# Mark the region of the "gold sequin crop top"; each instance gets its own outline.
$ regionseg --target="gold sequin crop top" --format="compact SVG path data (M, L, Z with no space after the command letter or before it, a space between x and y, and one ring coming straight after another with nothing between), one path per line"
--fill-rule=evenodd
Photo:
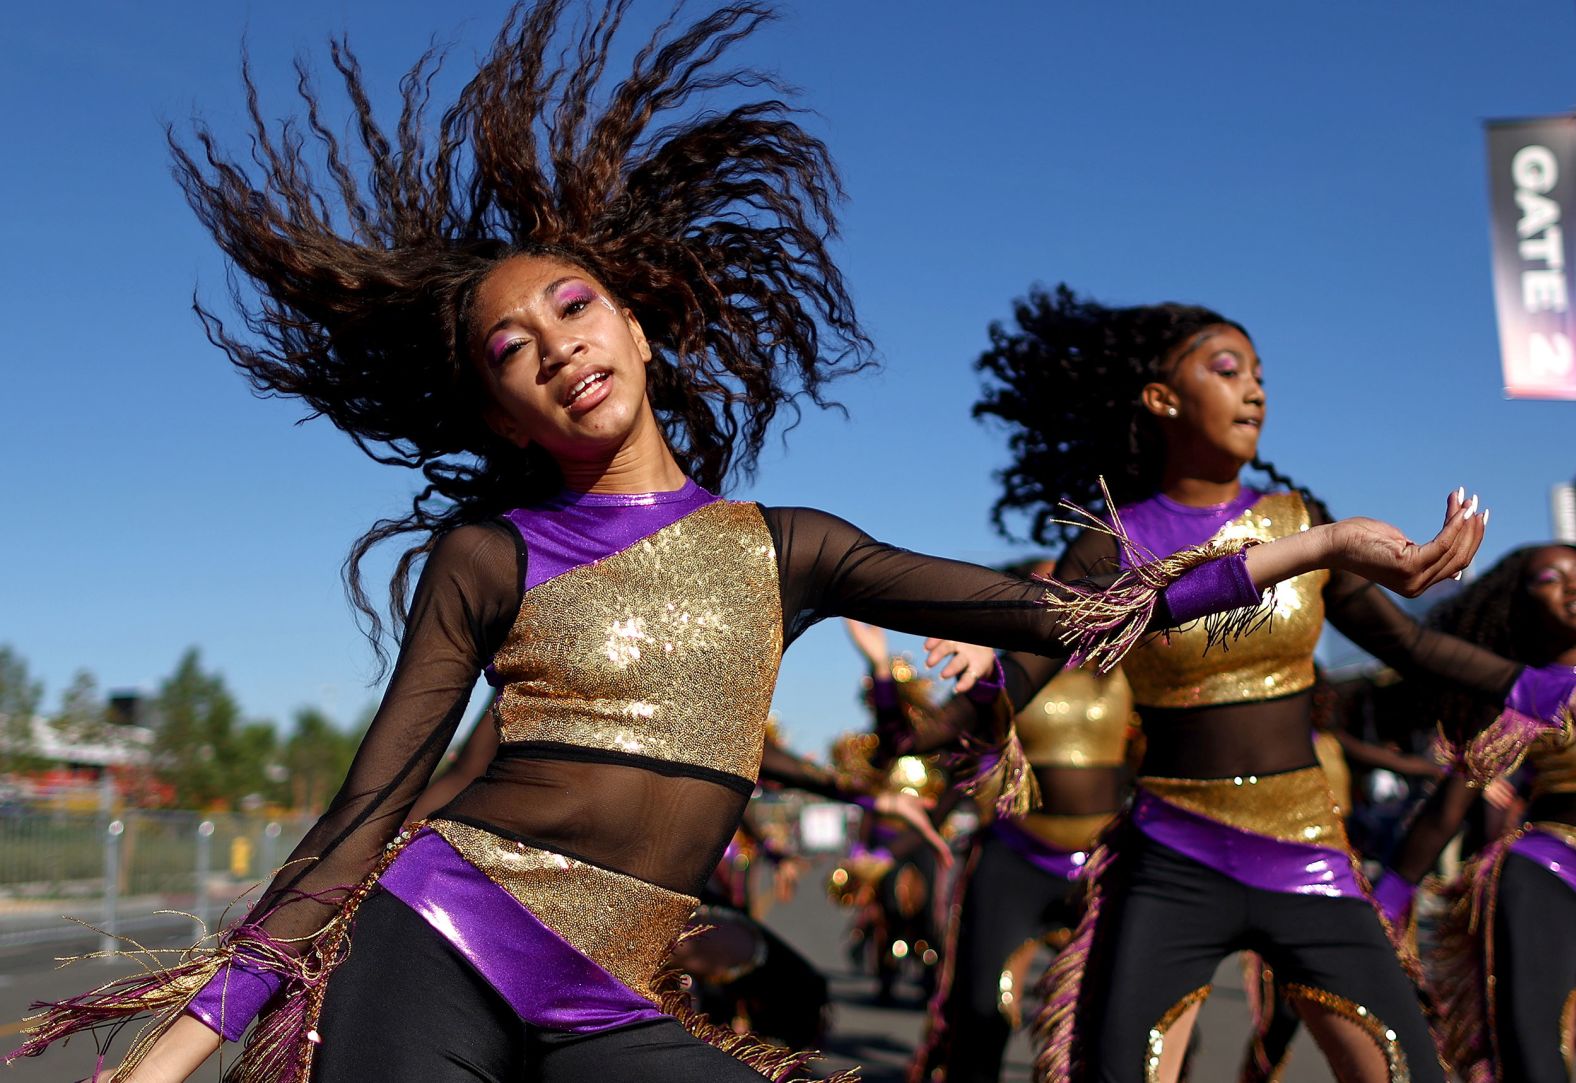
M1037 766L1104 767L1124 764L1129 727L1135 720L1132 692L1121 668L1107 675L1088 669L1065 669L1054 678L1015 716L1015 726L1029 763Z
M1151 637L1132 651L1123 663L1136 701L1141 707L1190 708L1274 698L1305 690L1314 684L1314 649L1325 621L1322 591L1329 573L1321 571L1300 576L1276 586L1274 618L1228 645L1207 649L1207 634L1203 622ZM1300 496L1292 491L1264 494L1218 530L1215 538L1274 540L1308 529L1311 517Z

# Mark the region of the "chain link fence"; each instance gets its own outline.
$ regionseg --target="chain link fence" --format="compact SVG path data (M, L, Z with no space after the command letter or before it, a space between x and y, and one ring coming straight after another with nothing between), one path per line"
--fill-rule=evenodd
M117 814L0 809L0 949L37 944L88 944L117 935L136 937L158 932L217 927L228 910L232 919L241 913L314 821L309 817L274 818L179 811L130 810Z

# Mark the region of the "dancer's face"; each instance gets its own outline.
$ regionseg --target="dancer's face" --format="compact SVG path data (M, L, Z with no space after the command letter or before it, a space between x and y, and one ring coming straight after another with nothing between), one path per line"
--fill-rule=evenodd
M1547 546L1536 551L1529 560L1523 584L1526 593L1549 633L1567 644L1576 644L1576 549L1564 546Z
M1169 454L1185 456L1194 465L1232 475L1256 456L1266 409L1262 367L1251 340L1235 327L1219 325L1205 329L1182 344L1168 365L1165 378L1144 388L1144 405L1156 417L1167 437Z
M501 263L483 281L473 299L468 329L472 359L492 400L485 419L504 438L520 446L537 444L558 460L590 460L609 456L627 444L640 425L656 425L646 397L645 366L652 354L640 326L629 311L618 306L607 289L582 268L553 257L521 255Z

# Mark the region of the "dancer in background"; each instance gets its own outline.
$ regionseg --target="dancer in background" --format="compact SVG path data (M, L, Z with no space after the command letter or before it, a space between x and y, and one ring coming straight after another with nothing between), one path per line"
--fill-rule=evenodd
M1108 675L1089 668L1063 670L1015 715L1015 727L1038 786L1042 807L1019 819L995 816L989 793L981 804L983 817L951 899L941 984L931 1003L924 1036L909 1069L909 1083L997 1083L1011 1030L1021 1021L1029 969L1040 949L1061 947L1081 916L1081 876L1084 863L1121 805L1129 781L1128 748L1135 721L1129 685L1119 669ZM1049 575L1048 564L1032 570ZM915 735L914 744L934 738Z
M1571 1035L1576 1024L1576 743L1568 732L1546 736L1532 745L1525 762L1532 786L1526 821L1492 843L1466 866L1445 893L1452 905L1436 936L1437 948L1427 960L1431 994L1438 998L1448 1058L1472 1083L1567 1083L1576 1054ZM1576 545L1555 544L1515 549L1472 584L1431 611L1426 623L1533 666L1563 667L1576 674ZM1424 805L1375 890L1396 923L1409 923L1415 889L1463 822L1479 790L1458 774ZM1469 728L1495 708L1489 701L1440 688L1433 704L1447 730Z
M201 311L211 337L260 392L296 397L379 459L420 469L428 484L404 518L377 523L351 550L351 597L383 628L361 585L360 560L376 542L405 537L390 593L401 644L384 696L339 794L244 920L176 965L46 1007L21 1052L150 1012L156 1016L112 1075L117 1083L181 1080L267 1008L233 1071L246 1080L741 1080L793 1078L804 1059L683 1015L658 973L753 792L781 650L814 621L833 615L1058 656L1064 639L1098 650L1140 631L1251 603L1271 584L1332 564L1418 591L1465 566L1481 540L1481 522L1452 513L1435 541L1418 547L1384 524L1355 519L1269 546L1221 545L1077 587L1033 582L884 545L829 514L722 500L710 491L754 463L776 412L864 359L867 344L828 246L838 182L824 147L796 124L783 102L742 99L711 113L697 99L719 85L751 89L762 81L712 65L769 14L752 3L715 8L682 30L663 25L621 84L597 93L624 3L602 5L566 46L557 38L561 1L521 5L433 133L425 119L428 60L406 75L398 127L380 127L356 62L342 42L331 51L353 107L354 156L304 76L305 120L276 126L254 105L247 154L235 160L200 126L195 148L174 138L177 180L247 289L235 291L238 323ZM503 742L485 775L422 824L401 828L458 726L481 671L494 675ZM1091 596L1126 617L1115 631L1090 615ZM1008 732L981 737L1010 752Z
M1052 966L1039 1070L1043 1077L1130 1081L1175 1078L1194 1018L1222 958L1241 949L1256 949L1276 969L1341 1078L1360 1081L1443 1080L1434 1045L1408 978L1364 890L1327 782L1315 759L1309 716L1314 647L1326 617L1352 640L1401 671L1458 681L1550 720L1575 688L1458 640L1425 632L1360 575L1313 573L1277 588L1272 619L1247 626L1227 650L1211 649L1205 626L1148 639L1129 654L1124 669L1141 713L1146 746L1133 806L1087 865L1093 886L1080 934ZM1115 310L1077 297L1064 287L1019 303L1015 332L997 326L979 364L991 382L975 413L1008 423L1012 455L995 513L1030 513L1034 540L1047 544L1070 533L1063 501L1103 512L1111 528L1079 531L1058 563L1057 577L1069 579L1202 545L1302 537L1329 520L1321 505L1257 457L1267 399L1258 352L1242 327L1207 309L1173 304ZM1009 694L1022 677L1052 668L1029 657L1007 667ZM1239 477L1252 464L1272 478L1276 491L1250 489ZM1476 501L1452 494L1449 511L1481 523ZM1494 732L1529 741L1539 725L1516 726L1509 717Z

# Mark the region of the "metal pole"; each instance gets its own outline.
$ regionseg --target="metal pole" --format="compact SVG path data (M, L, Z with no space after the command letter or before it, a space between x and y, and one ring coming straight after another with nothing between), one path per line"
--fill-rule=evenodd
M107 953L115 950L117 943L115 937L117 922L118 891L120 871L120 842L125 826L121 819L113 819L107 825L104 843L104 880L102 928L103 934L100 939L100 950ZM104 961L113 961L106 957Z
M272 878L276 869L276 855L277 843L282 831L282 827L278 821L269 821L265 827L261 849L259 875L265 884Z
M204 936L208 933L209 912L208 887L211 871L211 840L215 830L215 824L210 820L203 820L197 827L196 854L196 894L193 911L197 922L197 938Z

